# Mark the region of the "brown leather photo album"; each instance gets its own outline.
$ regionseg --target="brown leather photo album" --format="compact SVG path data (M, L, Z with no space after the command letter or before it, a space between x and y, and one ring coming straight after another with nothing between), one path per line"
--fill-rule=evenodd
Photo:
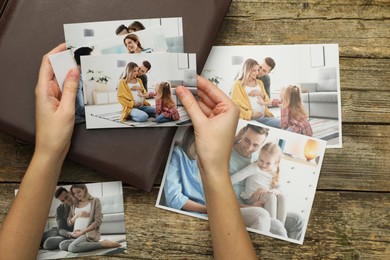
M34 91L42 56L57 45L65 41L63 24L147 18L182 17L183 24L184 53L196 53L196 71L200 74L231 2L231 0L212 1L208 0L190 1L171 0L159 1L145 0L141 1L129 0L131 1L119 0L114 2L86 0L74 2L71 6L59 0L45 1L11 0L1 0L0 8L0 130L11 134L18 138L33 143L35 135L34 98ZM149 192L152 187L155 179L167 158L176 127L159 127L122 129L124 128L87 130L84 123L75 126L72 142L68 157L72 160L136 187Z

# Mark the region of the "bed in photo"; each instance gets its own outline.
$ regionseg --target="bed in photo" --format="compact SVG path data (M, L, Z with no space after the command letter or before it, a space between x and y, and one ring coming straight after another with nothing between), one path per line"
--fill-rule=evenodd
M334 148L342 148L342 142L339 59L338 44L313 44L309 45L280 45L258 46L214 46L203 69L202 75L214 83L228 95L241 109L240 118L249 121L259 122L269 126L279 128L317 138L327 141L327 147Z
M309 217L313 202L326 146L326 142L322 140L265 126L259 123L239 120L234 143L229 164L229 172L235 194L240 206L240 210L248 230L257 233L299 244L303 243ZM197 157L194 142L193 127L179 127L174 138L157 200L156 207L199 218L207 219L206 203L201 179L197 165Z

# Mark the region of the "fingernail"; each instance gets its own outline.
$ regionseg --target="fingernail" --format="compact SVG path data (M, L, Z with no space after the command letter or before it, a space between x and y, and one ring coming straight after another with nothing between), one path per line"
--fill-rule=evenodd
M181 96L185 94L184 91L185 93L185 88L180 86L176 88L176 95Z
M73 68L69 70L68 75L70 77L77 78L79 76L79 72L77 68Z

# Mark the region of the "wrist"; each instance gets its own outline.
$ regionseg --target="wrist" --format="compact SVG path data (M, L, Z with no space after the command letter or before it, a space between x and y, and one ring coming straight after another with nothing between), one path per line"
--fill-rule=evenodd
M46 142L40 141L37 140L35 146L34 155L36 155L40 157L45 158L49 160L54 160L59 162L62 164L65 158L70 146L70 142L69 144L60 145L56 145L50 144Z
M34 157L38 158L47 162L48 163L52 163L57 164L61 166L66 156L67 152L67 150L62 151L53 149L54 150L48 149L46 149L42 147L35 147L34 153Z
M228 164L223 164L222 166L219 162L218 164L213 163L209 165L205 164L199 163L199 168L202 179L204 182L213 184L214 183L218 183L222 181L227 179L230 181Z

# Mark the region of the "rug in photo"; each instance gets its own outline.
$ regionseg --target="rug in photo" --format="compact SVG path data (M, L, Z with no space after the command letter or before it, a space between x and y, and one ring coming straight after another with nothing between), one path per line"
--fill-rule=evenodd
M146 127L174 126L191 124L189 117L176 94L176 88L182 85L189 89L195 96L197 92L196 67L196 54L178 53L142 53L140 54L112 54L93 56L81 56L81 69L83 84L86 124L87 129L101 128ZM149 67L146 74L143 70L144 66Z
M303 243L326 146L326 141L266 126L259 123L240 120L239 121L229 163L229 173L233 187L226 187L234 190L235 196L240 206L241 213L248 230L257 233L299 244ZM157 200L156 207L207 220L207 211L205 197L197 162L197 155L194 144L195 138L192 126L178 128L174 138Z
M124 215L122 182L116 181L114 182L109 182L82 184L65 185L57 186L49 213L44 232L41 241L37 259L53 259L101 255L111 255L119 253L126 253L127 249ZM92 229L85 234L79 235L88 229Z
M67 47L74 51L81 47L89 47L95 49L94 54L110 54L148 52L163 52L184 53L183 33L182 18L176 17L174 18L164 18L142 19L107 21L83 23L64 24L64 30L65 38Z
M309 45L278 45L256 46L214 46L211 51L201 74L214 83L229 96L240 108L240 118L248 121L259 122L265 125L321 139L327 141L327 147L334 148L342 148L342 142L340 83L338 44L313 44Z

